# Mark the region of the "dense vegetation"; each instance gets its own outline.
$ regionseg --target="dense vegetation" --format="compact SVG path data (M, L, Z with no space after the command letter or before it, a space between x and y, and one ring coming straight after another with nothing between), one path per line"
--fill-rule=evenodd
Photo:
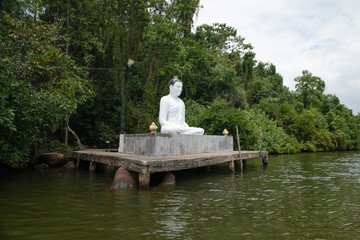
M360 117L344 106L335 95L324 95L325 81L305 70L296 80L296 91L291 91L283 85L282 77L273 64L257 61L251 45L238 35L234 28L223 24L202 25L192 31L194 18L200 9L199 0L109 0L87 1L65 0L5 0L1 3L0 28L0 162L15 167L25 166L40 152L58 150L66 151L68 143L80 147L84 144L101 146L108 140L116 142L120 132L133 133L146 133L151 122L157 122L160 98L167 93L167 82L175 74L184 81L183 98L187 107L187 121L189 125L204 127L207 134L221 134L225 127L235 137L235 125L239 124L240 138L243 149L254 150L259 148L259 130L263 135L263 149L275 153L292 153L307 151L351 150L360 148ZM129 58L136 62L130 67L126 66ZM122 89L125 97L122 102Z

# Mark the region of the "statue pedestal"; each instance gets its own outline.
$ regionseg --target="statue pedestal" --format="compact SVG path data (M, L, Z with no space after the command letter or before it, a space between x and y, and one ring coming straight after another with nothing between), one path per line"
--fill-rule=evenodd
M119 152L143 155L161 156L184 155L202 153L225 152L233 151L233 136L201 135L194 135L172 134L165 134L157 133L153 134L149 133L150 134L121 134L119 142Z

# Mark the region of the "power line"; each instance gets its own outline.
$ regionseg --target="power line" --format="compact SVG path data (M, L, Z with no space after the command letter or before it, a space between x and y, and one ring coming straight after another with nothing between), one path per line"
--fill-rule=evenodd
M123 68L85 68L85 69L100 70L123 70Z
M77 66L76 68L82 69L93 70L123 70L123 68L93 68ZM44 69L68 69L72 67L70 67L47 67Z

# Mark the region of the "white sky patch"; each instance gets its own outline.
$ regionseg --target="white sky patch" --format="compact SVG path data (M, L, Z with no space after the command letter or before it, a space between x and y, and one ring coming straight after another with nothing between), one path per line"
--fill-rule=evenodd
M294 91L295 87L294 78L302 75L302 70L309 70L313 75L321 78L326 84L325 94L335 94L345 106L353 110L354 114L360 113L360 0L303 0L299 1L289 0L251 0L247 1L229 0L200 0L203 7L200 11L198 17L195 21L195 25L218 23L224 23L237 29L238 35L245 38L245 42L252 44L258 61L273 63L277 67L277 72L283 76L285 85Z

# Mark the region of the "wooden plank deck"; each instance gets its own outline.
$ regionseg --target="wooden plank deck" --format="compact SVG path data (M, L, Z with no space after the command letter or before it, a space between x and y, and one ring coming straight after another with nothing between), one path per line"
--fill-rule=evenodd
M115 152L108 152L98 149L90 149L86 150L74 151L70 157L80 160L90 161L91 165L95 163L107 164L112 166L123 167L130 171L139 172L139 185L146 188L150 182L150 173L165 172L202 167L220 164L228 162L230 169L234 170L234 161L240 160L239 152L237 151L212 153L206 153L186 155L162 156L156 156L140 155ZM244 160L254 158L258 158L262 159L262 163L266 165L268 163L267 152L251 151L241 151L241 159Z

